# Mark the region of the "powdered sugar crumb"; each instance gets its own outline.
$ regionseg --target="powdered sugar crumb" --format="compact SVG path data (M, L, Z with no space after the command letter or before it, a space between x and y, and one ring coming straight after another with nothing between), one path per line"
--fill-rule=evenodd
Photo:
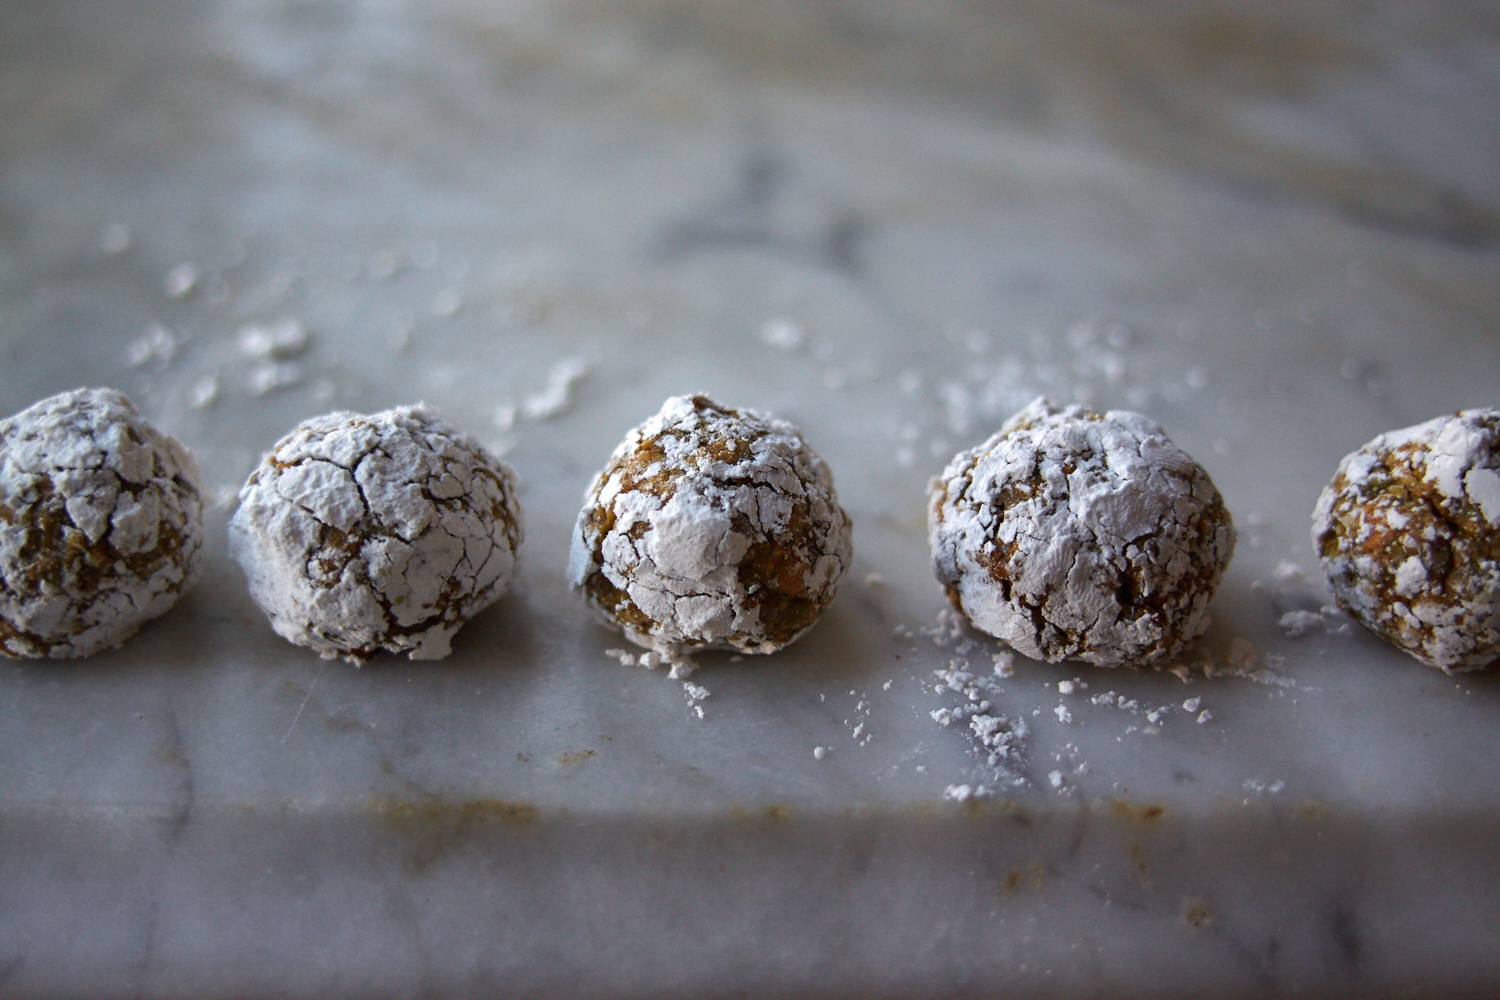
M199 282L199 274L196 267L192 263L184 262L170 269L163 278L162 285L163 292L167 297L175 300L184 298L196 288Z
M125 361L131 367L141 367L150 362L156 362L156 367L165 368L176 355L180 345L180 340L175 334L160 323L150 323L140 337L127 344Z
M311 343L311 335L302 322L293 316L270 324L249 324L241 328L237 336L237 342L240 352L246 357L262 363L285 360L301 356L307 351Z
M992 793L983 785L955 784L945 787L942 797L946 801L950 801L962 804L967 802L989 798Z
M793 352L802 348L806 341L806 334L799 325L787 319L772 319L764 323L760 331L760 338L768 347L785 352Z
M1288 638L1298 638L1304 635L1313 628L1323 625L1324 621L1321 614L1302 610L1295 610L1284 613L1278 620L1278 625L1285 631Z
M573 390L576 384L583 379L588 370L587 362L578 357L566 357L555 363L549 373L546 385L540 390L525 397L520 404L521 413L529 420L538 421L553 418L565 412L571 403Z
M1300 582L1306 580L1306 572L1298 563L1288 560L1281 560L1273 570L1273 576L1278 583Z
M1259 795L1277 795L1287 786L1285 780L1279 779L1251 778L1242 783L1245 790Z

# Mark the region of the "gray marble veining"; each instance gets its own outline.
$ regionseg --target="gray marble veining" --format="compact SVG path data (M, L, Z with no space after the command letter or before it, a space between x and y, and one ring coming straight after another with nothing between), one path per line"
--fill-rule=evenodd
M1477 995L1500 983L1500 771L1492 766L1500 688L1494 671L1452 678L1414 663L1334 614L1297 636L1280 618L1327 604L1307 535L1312 503L1341 456L1383 430L1498 400L1500 25L1484 3L1399 6L819 2L230 2L67 3L12 4L0 26L0 410L82 384L116 385L197 453L216 498L203 583L122 649L77 663L0 662L0 996L671 995ZM925 480L1036 395L1147 412L1211 472L1241 530L1210 632L1172 674L1031 663L995 678L992 642L943 629L925 538ZM235 491L261 452L300 419L336 408L372 410L421 399L503 452L522 477L528 529L517 591L466 626L445 662L326 663L277 639L248 598L223 538ZM679 682L607 657L622 641L598 627L564 588L568 535L585 485L624 431L684 390L793 418L830 465L855 526L855 571L817 629L772 659L699 658L700 701ZM967 701L934 674L956 668L992 678L994 710L1027 724L1017 759L991 767L963 724L933 720ZM273 371L239 349L245 325L290 321L310 331L310 350ZM588 368L554 413L544 390L575 361Z

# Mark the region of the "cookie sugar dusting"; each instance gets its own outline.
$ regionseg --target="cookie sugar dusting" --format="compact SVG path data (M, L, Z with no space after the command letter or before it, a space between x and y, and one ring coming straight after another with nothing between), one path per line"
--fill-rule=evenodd
M975 449L959 453L929 486L929 533L935 574L956 607L976 626L1030 657L1050 661L1077 659L1100 665L1140 664L1172 657L1207 628L1212 597L1233 553L1235 534L1229 513L1207 473L1145 416L1127 412L1097 413L1075 406L1063 410L1040 398L1008 420L996 434Z
M1448 671L1479 669L1500 660L1500 409L1468 410L1380 435L1342 460L1314 510L1312 536L1336 602L1352 617L1424 663Z
M668 398L658 414L629 432L589 487L574 532L568 573L570 585L635 644L669 655L704 648L728 648L755 653L775 652L806 632L832 600L851 560L851 521L837 501L829 469L790 424L752 412L721 407L701 395Z
M170 609L195 580L201 563L203 505L196 462L181 444L151 427L123 394L111 389L79 389L48 398L0 423L0 644L8 655L23 657L82 657L123 643L145 623Z
M502 596L512 579L523 534L513 472L472 438L424 407L403 407L367 416L343 411L307 420L278 442L247 480L229 527L230 549L245 573L251 594L278 634L327 658L341 656L359 663L383 650L408 653L411 659L439 659L449 654L451 638L470 617Z

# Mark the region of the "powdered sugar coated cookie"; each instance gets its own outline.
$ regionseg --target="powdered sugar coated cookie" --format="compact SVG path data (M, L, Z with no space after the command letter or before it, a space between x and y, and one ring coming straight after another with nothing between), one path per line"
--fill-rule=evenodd
M451 638L469 618L502 596L511 581L523 535L513 472L472 438L424 407L403 407L367 416L341 412L306 420L275 445L246 482L229 529L231 551L245 572L250 591L278 634L327 658L342 656L358 663L383 650L408 653L411 659L439 659L449 654Z
M574 530L568 581L611 624L621 628L632 642L669 656L696 649L729 648L766 654L783 648L810 628L833 598L851 560L851 522L837 501L830 471L792 425L752 412L723 408L701 395L669 398L659 413L629 433L591 484Z
M1234 549L1235 534L1229 513L1208 475L1153 422L1139 414L1113 411L1102 415L1076 406L1062 409L1040 398L1014 416L980 447L958 454L929 487L929 532L935 573L954 605L979 629L1001 639L1025 655L1048 661L1076 659L1102 665L1141 664L1173 656L1208 627L1210 602Z
M1334 477L1322 493L1314 511L1312 535L1335 599L1348 614L1424 663L1448 671L1476 669L1500 660L1500 409L1467 410L1379 436L1342 460Z
M123 394L113 389L79 389L46 399L0 423L0 644L8 655L26 657L82 657L123 643L147 621L168 611L195 580L201 560L203 507L196 463L182 444L152 428Z

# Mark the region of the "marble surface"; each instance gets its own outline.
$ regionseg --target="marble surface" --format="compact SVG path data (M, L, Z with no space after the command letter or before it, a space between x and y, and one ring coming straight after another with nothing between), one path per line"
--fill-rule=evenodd
M1495 399L1500 360L1500 24L1487 4L692 2L157 0L6 5L0 38L0 411L76 385L116 385L197 453L215 497L204 580L183 603L120 650L77 663L0 663L0 996L600 995L1483 996L1500 981L1500 677L1425 669L1333 614L1294 637L1280 619L1327 603L1307 536L1312 503L1340 456L1382 431ZM1213 475L1241 529L1210 632L1171 672L1035 664L995 677L995 643L947 627L927 563L923 486L945 461L1036 395L1147 412ZM463 630L448 661L326 663L277 639L246 595L222 531L239 484L262 451L301 418L338 408L372 410L423 399L502 452L522 477L528 529L519 588ZM589 619L563 584L569 531L587 481L626 429L684 390L792 418L830 464L855 525L855 568L829 614L801 643L770 659L699 656L695 688L605 655L622 642ZM963 725L933 719L968 702L933 673L963 667L991 679L993 710L1028 726L1015 764L991 766ZM290 323L309 332L307 351L272 366L240 349L246 326Z

